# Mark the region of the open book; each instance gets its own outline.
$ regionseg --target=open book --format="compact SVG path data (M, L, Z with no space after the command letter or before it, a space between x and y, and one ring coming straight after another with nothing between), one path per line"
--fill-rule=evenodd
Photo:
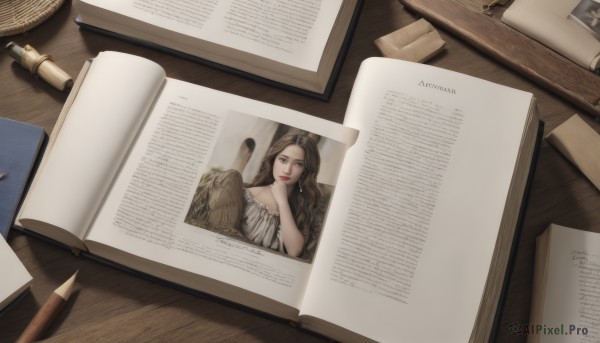
M516 326L510 329L516 334L528 334L528 342L594 342L600 340L600 296L600 233L580 230L552 224L536 239L536 254L530 320L529 326Z
M593 31L580 24L585 22L592 28L593 17L589 18L589 24L585 13L581 13L575 9L585 3L587 8L593 13L600 9L600 3L596 0L515 0L504 13L501 20L508 25L540 42L581 66L592 71L600 69L600 41Z
M51 136L47 152L19 215L17 225L118 264L280 317L300 322L304 327L343 341L375 340L380 341L481 341L488 338L496 315L540 127L532 94L423 64L383 58L368 58L360 68L342 125L291 110L168 78L161 66L140 57L114 52L102 52L80 76ZM290 256L282 210L280 232L285 245L266 246L247 239L244 227L203 227L199 187L212 175L241 175L244 184L252 182L272 141L289 133L313 137L321 162L316 180L321 190L321 204L306 216L316 218L310 232L305 234L303 252L297 257ZM315 151L306 149L302 167L313 171ZM296 185L310 194L308 176ZM274 163L293 159L282 152ZM215 181L216 189L237 189Z
M312 0L300 2L285 0L259 1L249 0L221 1L202 1L198 2L177 0L144 1L136 0L78 0L74 2L79 14L76 22L83 27L172 53L189 59L198 61L277 86L316 97L326 99L330 97L359 15L362 0Z

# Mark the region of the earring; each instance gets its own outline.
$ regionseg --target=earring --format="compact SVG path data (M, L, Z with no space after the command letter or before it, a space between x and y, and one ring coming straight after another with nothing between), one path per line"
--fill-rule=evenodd
M298 182L298 183L300 191L301 193L302 191L301 181Z

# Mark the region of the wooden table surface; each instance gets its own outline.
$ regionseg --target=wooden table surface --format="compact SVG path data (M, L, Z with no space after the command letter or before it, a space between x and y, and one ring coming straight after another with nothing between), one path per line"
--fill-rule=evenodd
M77 341L168 341L319 342L323 339L292 327L287 323L260 316L208 298L199 297L128 274L87 259L77 257L43 241L12 232L8 239L10 244L34 278L30 294L0 320L0 342L10 342L16 339L50 293L78 269L77 289L65 309L46 333L48 340L54 342ZM291 108L337 122L342 122L347 102L360 62L367 57L380 55L373 45L374 39L407 25L416 19L395 0L367 0L332 99L327 102L312 99L267 86L178 58L79 29L74 22L76 11L69 1L49 20L27 33L0 39L1 46L12 40L22 45L30 44L43 53L50 54L58 65L75 77L86 59L94 57L102 50L115 50L147 57L162 65L170 77ZM503 314L497 337L498 342L525 342L526 336L510 336L508 327L513 323L528 324L535 239L551 222L592 231L600 231L600 193L580 172L544 140L541 146L538 163ZM574 114L582 112L487 57L455 37L441 30L442 37L447 43L445 51L427 63L535 93L539 101L539 108L547 133ZM0 116L31 123L44 127L49 134L68 95L34 78L4 53L0 53ZM583 118L598 132L600 126L590 114L583 114Z

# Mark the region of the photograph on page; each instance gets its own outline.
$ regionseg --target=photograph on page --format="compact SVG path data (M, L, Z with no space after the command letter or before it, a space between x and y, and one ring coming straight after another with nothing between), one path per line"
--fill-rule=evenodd
M326 213L345 151L345 145L332 139L270 120L236 112L229 112L206 168L201 177L185 219L185 223L254 245L274 253L297 258L310 263L314 255Z
M571 12L568 18L572 20L577 23L583 27L598 40L600 41L600 1L592 0L581 0L578 4Z

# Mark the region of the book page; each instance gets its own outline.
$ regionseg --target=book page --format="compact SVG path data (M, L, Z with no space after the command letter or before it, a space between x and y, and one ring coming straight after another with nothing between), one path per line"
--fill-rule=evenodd
M468 341L472 331L491 260L506 199L532 98L530 94L434 67L393 59L371 58L362 63L351 97L344 124L361 130L357 142L348 152L340 177L340 184L333 199L331 211L340 215L329 216L301 312L327 321L378 341Z
M594 70L600 67L600 41L584 28L568 17L581 0L515 0L503 14L502 21L545 45L585 68Z
M307 0L300 2L292 0L239 0L227 1L207 0L203 1L167 0L81 0L83 2L179 33L260 56L306 70L316 71L328 38L333 26L341 7L342 0Z
M291 257L282 252L247 242L236 232L217 232L197 225L188 216L192 211L196 188L202 177L217 169L220 176L232 169L235 161L234 156L249 138L254 141L253 151L243 171L244 182L251 182L253 178L244 176L258 168L274 134L285 127L307 131L320 137L319 146L322 162L317 181L323 185L336 185L339 169L346 150L356 139L357 132L341 125L297 112L176 80L168 80L129 156L95 221L86 242L96 242L169 267L165 277L192 288L207 291L193 280L195 275L201 275L272 299L296 308L311 267L310 259ZM158 271L140 263L136 268L154 275ZM126 265L133 262L125 257L117 261ZM225 183L218 190L229 189L229 183ZM90 244L91 253L104 254L94 250ZM192 275L185 278L181 274Z
M3 280L0 284L0 312L15 299L30 285L32 278L29 273L10 246L3 238L0 238L0 266L0 271L3 276Z
M550 240L547 265L547 278L545 282L546 292L544 299L541 323L530 323L529 334L538 337L544 342L597 342L600 338L600 234L593 232L579 230L552 224L550 228Z
M28 194L22 209L19 220L37 220L65 230L82 239L118 168L164 79L165 74L161 67L150 61L133 56L114 52L103 52L95 59L90 68L65 121L60 129L60 133L47 152L43 164L38 171L33 185Z

